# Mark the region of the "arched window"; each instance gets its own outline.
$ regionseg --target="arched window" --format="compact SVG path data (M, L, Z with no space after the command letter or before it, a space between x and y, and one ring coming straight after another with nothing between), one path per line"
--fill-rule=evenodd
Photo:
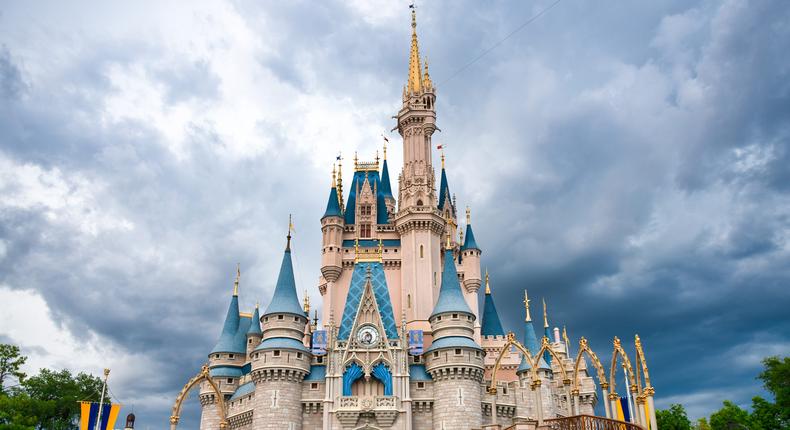
M421 199L419 200L417 200L417 206L419 207L423 206L423 203Z

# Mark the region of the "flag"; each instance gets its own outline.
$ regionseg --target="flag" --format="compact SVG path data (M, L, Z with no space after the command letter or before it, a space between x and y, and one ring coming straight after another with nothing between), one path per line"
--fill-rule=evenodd
M437 149L439 150L443 149L443 145L441 144L439 145L437 145Z
M646 425L647 430L651 430L651 423L649 417L650 417L650 413L649 406L647 402L645 402L644 405L645 413L645 417L648 417L647 421L645 425Z
M618 413L621 417L621 421L631 422L631 415L629 406L629 402L627 397L620 397L620 401L618 405Z
M384 135L382 134L383 139L388 143L389 143L389 142L388 138Z
M409 330L408 337L408 341L409 353L412 355L421 355L423 352L423 330Z
M318 330L312 333L312 343L311 347L313 355L326 355L327 339L327 330Z
M338 154L336 158L337 161L340 161L341 159L341 154Z
M411 3L409 6L410 9L414 9L415 7L414 3Z
M100 404L97 402L80 402L81 404L80 430L95 430L98 417ZM101 417L101 426L98 430L111 430L113 429L119 413L121 405L119 404L110 404L108 403L103 405Z

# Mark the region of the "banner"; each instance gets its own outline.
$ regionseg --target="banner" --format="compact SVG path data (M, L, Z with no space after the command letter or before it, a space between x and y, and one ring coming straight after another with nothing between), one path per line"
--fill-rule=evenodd
M81 404L80 430L96 430L100 404L97 402L80 402ZM101 425L98 430L111 430L113 429L122 405L105 403L102 407Z
M631 414L629 402L627 397L620 397L620 405L618 408L618 413L622 415L622 421L631 422Z
M318 330L312 333L312 340L311 344L312 354L318 356L322 355L326 355L327 341L327 330Z
M409 353L412 355L419 355L423 354L423 330L409 330L408 335L408 343Z

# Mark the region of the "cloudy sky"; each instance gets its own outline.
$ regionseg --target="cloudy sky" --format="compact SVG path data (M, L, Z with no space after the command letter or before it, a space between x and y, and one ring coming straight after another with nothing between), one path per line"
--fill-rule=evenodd
M289 213L294 213L297 284L317 299L320 217L325 206L332 163L338 151L371 160L393 122L406 76L410 28L407 1L262 2L240 0L179 2L0 2L0 325L0 341L18 344L29 357L28 372L47 366L94 372L110 366L113 395L138 415L138 428L161 428L177 391L202 363L218 335L231 290L236 261L242 264L241 302L245 308L267 304L276 279ZM523 288L548 301L552 325L567 325L570 337L586 336L601 356L609 357L613 335L621 336L630 351L634 333L643 337L660 408L681 401L693 417L708 415L726 398L745 406L762 390L756 378L762 356L790 353L790 58L790 8L782 1L561 2L469 67L463 67L555 1L420 2L418 18L421 48L438 88L438 142L445 143L450 184L460 206L471 206L476 233L506 327L521 331L522 307L517 304ZM391 133L390 169L400 170L399 137Z

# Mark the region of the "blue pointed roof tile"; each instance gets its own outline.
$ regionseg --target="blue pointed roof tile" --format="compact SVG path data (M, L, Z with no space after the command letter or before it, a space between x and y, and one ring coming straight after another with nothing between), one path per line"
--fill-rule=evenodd
M482 321L481 334L484 336L504 336L504 331L494 303L493 297L491 293L487 292L485 295Z
M541 345L537 338L532 321L525 321L523 344L529 351L533 355L540 351ZM517 370L517 373L529 370L532 367L526 362L526 357L522 356L521 362ZM551 370L544 359L541 357L538 363L539 369L544 369Z
M381 177L381 185L380 189L384 197L390 198L394 198L392 193L388 169L387 161L388 160L384 159Z
M234 294L232 297L225 319L220 337L216 345L211 351L211 353L226 352L236 352L235 342L235 335L239 329L240 321L238 300L238 296Z
M474 315L470 309L462 293L455 265L455 261L452 250L445 250L444 265L439 296L436 304L430 317L443 313L452 312L461 312Z
M274 293L271 301L263 315L270 315L276 313L288 313L304 317L304 312L302 308L297 295L290 249L290 235L288 241L288 245L284 253L278 278Z
M441 171L440 187L440 191L438 203L438 209L443 211L444 207L445 201L451 198L450 195L449 187L445 169L443 167Z
M247 335L261 335L262 333L260 322L259 308L256 306L255 310L251 319L249 328L247 331Z
M474 249L481 250L476 243L474 235L471 224L467 224L466 231L464 239L464 243L462 249Z
M323 218L333 216L341 217L342 215L341 210L339 205L339 201L336 187L332 185L331 189L325 212Z

